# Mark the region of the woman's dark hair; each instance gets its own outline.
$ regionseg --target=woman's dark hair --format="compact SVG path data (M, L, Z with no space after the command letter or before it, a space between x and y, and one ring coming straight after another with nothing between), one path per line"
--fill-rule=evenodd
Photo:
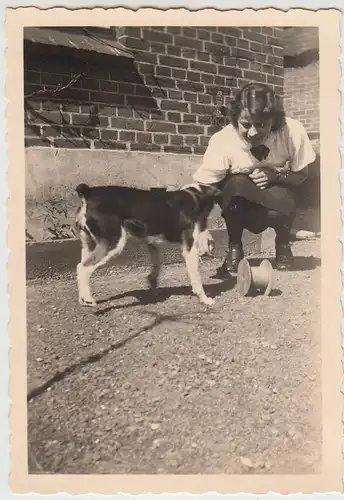
M244 86L237 94L230 108L229 113L232 123L237 129L238 125L238 119L241 111L248 110L250 114L267 118L271 117L273 121L272 130L277 130L283 127L285 123L285 112L281 105L278 97L269 85L258 83L251 83Z

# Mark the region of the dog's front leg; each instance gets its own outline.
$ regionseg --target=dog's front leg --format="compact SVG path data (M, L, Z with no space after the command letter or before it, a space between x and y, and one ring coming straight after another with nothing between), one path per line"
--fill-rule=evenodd
M199 269L199 255L196 242L193 238L192 245L190 241L184 241L182 247L182 253L186 264L187 270L191 284L193 293L198 296L201 303L208 305L212 305L216 302L212 298L208 297L205 293L203 286Z

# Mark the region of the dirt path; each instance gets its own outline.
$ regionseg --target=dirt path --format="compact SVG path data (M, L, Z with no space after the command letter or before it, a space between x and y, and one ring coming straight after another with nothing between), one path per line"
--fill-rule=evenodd
M30 282L27 287L28 319L28 389L32 398L28 405L29 418L28 427L30 449L43 471L63 473L180 473L187 474L210 473L241 473L245 472L283 474L320 472L321 466L320 319L320 243L312 241L294 244L300 270L289 273L278 273L274 293L269 297L240 298L231 284L211 278L216 262L205 264L202 269L205 284L218 301L212 310L200 305L190 294L186 272L182 264L165 268L162 278L160 301L150 304L145 282L146 270L142 268L129 272L123 269L93 282L97 297L104 299L97 311L80 308L77 302L75 281ZM37 466L30 462L30 472L37 472Z

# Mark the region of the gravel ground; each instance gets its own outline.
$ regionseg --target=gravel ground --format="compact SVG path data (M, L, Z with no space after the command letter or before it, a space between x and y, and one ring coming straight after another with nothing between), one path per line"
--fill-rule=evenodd
M275 288L271 296L240 297L231 281L224 282L211 277L219 261L208 261L202 265L203 279L209 293L217 299L214 308L203 307L191 295L185 268L180 263L163 269L159 299L153 303L146 287L144 268L111 270L107 275L93 279L94 294L102 300L96 311L78 306L75 280L30 281L27 287L28 389L29 393L28 414L29 473L97 474L101 473L124 474L242 474L299 474L321 473L320 311L320 241L296 242L293 247L299 269L290 273L276 272Z

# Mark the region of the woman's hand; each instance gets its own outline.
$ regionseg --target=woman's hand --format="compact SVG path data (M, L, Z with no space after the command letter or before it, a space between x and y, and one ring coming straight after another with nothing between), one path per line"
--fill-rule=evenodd
M276 178L276 174L274 170L269 168L270 169L260 169L256 168L249 176L254 183L261 189L266 189L269 185L273 183Z

